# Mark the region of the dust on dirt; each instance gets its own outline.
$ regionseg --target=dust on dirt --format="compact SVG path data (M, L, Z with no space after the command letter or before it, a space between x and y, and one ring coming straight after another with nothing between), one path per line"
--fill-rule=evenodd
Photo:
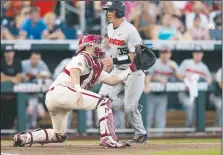
M43 146L42 146L38 144L34 145L31 147L12 147L12 145L3 143L1 146L1 152L3 153L7 153L19 155L130 155L134 154L135 155L139 153L147 153L163 151L180 150L203 150L213 148L220 148L221 144L219 143L187 143L167 144L169 143L161 144L151 144L149 143L133 145L134 146L124 148L116 149L105 149L100 147L96 144L76 144L68 143L64 142L66 143L51 144L47 144Z

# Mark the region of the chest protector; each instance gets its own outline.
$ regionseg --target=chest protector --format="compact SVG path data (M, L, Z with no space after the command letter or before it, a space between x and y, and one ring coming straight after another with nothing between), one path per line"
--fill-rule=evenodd
M90 73L86 75L84 75L80 77L81 87L87 90L89 90L97 81L103 69L103 65L99 60L94 58L90 55L86 53L82 53L80 54L84 55L85 61L86 61L88 66L90 69Z
M92 87L97 81L103 69L103 65L99 60L94 58L90 55L86 53L80 53L80 55L83 55L87 64L87 65L90 69L90 73L89 73L85 75L81 75L80 78L80 82L81 88L88 90L92 88ZM68 75L70 76L70 72L65 68L64 67L63 72L64 72Z

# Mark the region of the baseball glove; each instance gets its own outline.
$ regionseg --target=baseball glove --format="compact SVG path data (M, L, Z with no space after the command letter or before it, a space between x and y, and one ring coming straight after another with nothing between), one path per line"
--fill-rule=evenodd
M146 47L145 45L140 44L135 46L135 51L136 55L134 59L134 62L136 70L146 70L150 68L154 65L156 61L156 57L151 48Z

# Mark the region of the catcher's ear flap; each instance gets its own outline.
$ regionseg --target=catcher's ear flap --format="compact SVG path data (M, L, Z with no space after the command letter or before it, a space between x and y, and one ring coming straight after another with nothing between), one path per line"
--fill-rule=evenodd
M150 68L154 65L156 61L156 57L151 48L149 48L143 45L139 45L141 46L141 49L143 54L143 58L140 60L142 60L141 64L143 64L144 71L145 70L146 70Z

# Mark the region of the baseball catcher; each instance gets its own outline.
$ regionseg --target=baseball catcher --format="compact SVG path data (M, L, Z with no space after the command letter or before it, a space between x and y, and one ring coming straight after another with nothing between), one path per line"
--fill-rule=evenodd
M76 56L71 59L71 60L51 85L48 92L46 94L46 98L45 103L47 107L51 117L53 129L39 129L29 132L21 132L17 134L13 137L14 145L16 147L22 147L26 145L30 146L34 143L46 144L47 143L60 143L64 142L67 138L66 130L66 126L68 114L71 110L86 110L97 109L98 119L99 117L100 133L100 146L106 147L117 148L125 146L125 144L119 142L115 133L114 122L111 104L111 99L105 95L101 95L94 93L88 90L95 84L98 83L105 83L114 86L121 83L131 73L135 71L134 69L141 69L132 64L125 70L124 70L117 75L112 76L103 70L103 65L100 61L104 54L102 50L102 37L97 35L86 35L80 39L79 44L79 49Z

